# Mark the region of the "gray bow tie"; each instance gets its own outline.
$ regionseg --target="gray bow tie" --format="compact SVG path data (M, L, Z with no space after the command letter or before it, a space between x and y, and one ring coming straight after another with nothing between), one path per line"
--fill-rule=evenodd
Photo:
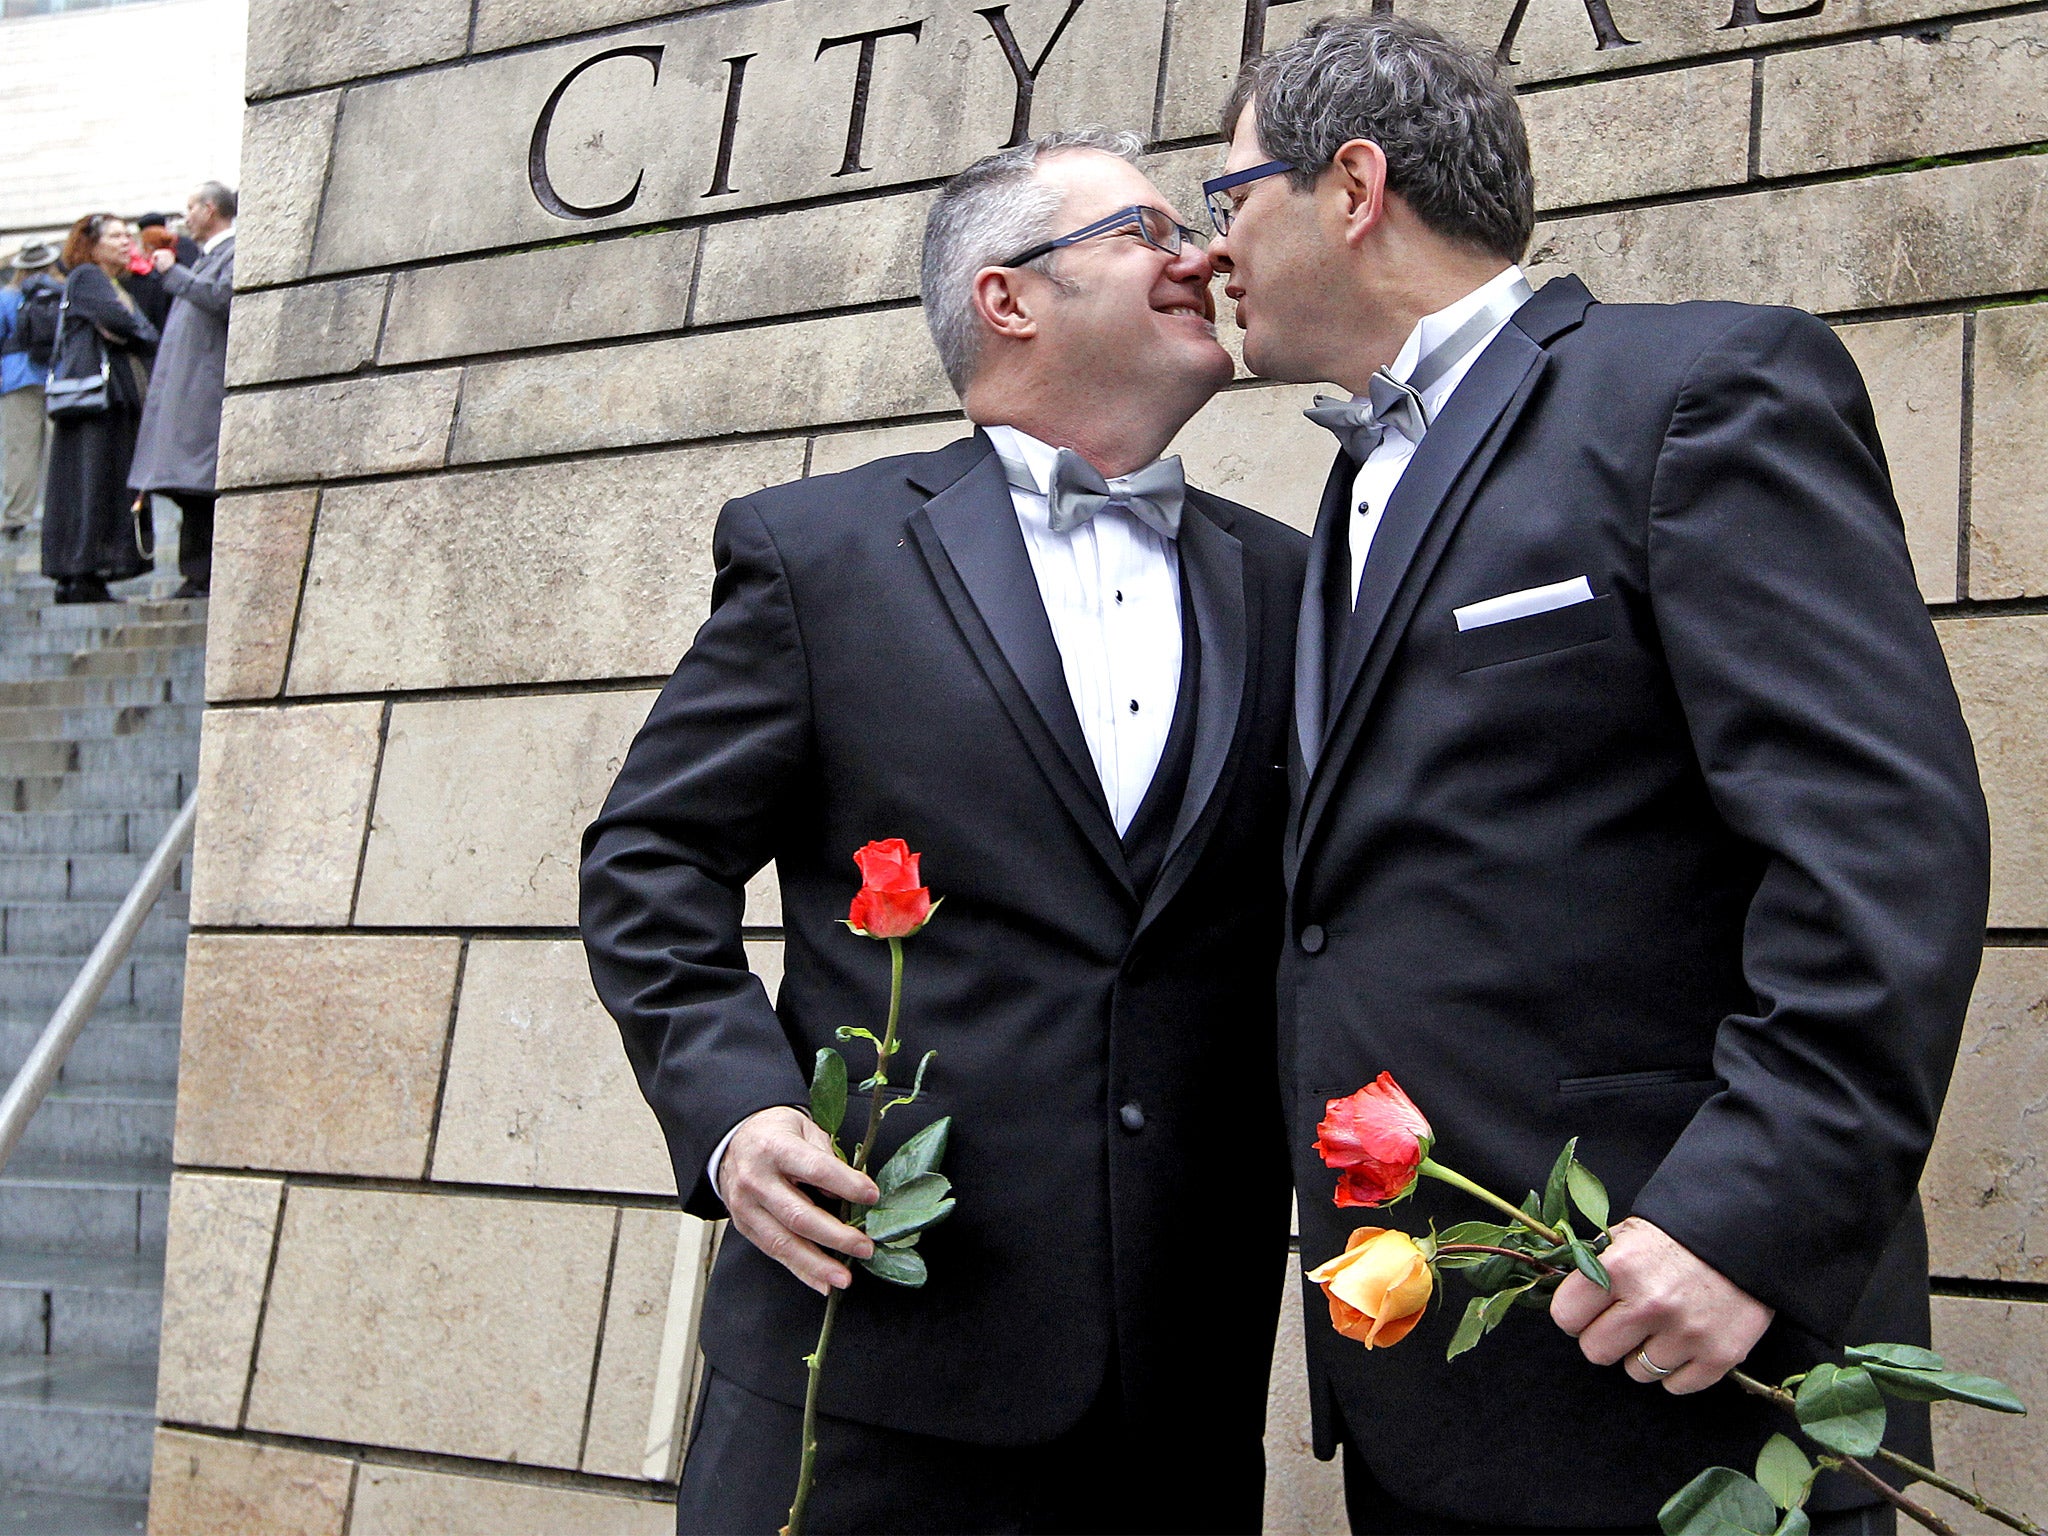
M1131 474L1105 479L1086 459L1069 449L1061 448L1056 456L1047 497L1052 532L1065 535L1088 521L1105 507L1120 507L1168 540L1177 539L1185 491L1184 471L1178 456L1159 460ZM1035 493L1040 489L1025 467L1006 458L1002 460L1009 484Z

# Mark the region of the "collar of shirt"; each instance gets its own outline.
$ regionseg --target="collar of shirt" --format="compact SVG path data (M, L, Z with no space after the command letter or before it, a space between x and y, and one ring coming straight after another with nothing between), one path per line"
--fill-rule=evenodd
M230 225L205 241L201 245L202 254L211 255L220 244L234 233L234 227Z
M1524 274L1518 265L1512 265L1450 306L1422 318L1408 336L1389 371L1397 379L1405 381L1428 351L1456 332L1471 316L1506 292ZM1422 392L1424 404L1432 419L1439 413L1459 383L1507 321L1505 319L1427 389Z
M1042 518L1049 516L1044 503L1059 450L1012 426L999 424L982 427L1000 457L1022 465L1033 480L1033 490L1027 494L1035 496L1037 515Z

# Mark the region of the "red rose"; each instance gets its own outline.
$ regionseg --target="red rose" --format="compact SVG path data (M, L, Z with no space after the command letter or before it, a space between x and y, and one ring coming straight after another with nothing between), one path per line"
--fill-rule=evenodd
M1326 1165L1340 1172L1334 1203L1340 1207L1385 1205L1410 1194L1417 1178L1417 1170L1433 1144L1433 1133L1427 1120L1389 1074L1383 1071L1374 1082L1345 1098L1328 1101L1315 1146Z
M919 884L919 854L913 853L902 839L888 839L867 844L852 856L862 872L863 882L850 907L848 924L854 931L876 939L898 939L916 934L929 919L935 906L928 889Z

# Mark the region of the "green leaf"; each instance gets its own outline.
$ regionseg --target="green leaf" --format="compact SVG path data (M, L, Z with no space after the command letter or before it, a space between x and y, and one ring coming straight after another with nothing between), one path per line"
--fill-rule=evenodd
M1808 1436L1830 1450L1846 1455L1862 1457L1875 1453L1881 1443L1886 1424L1886 1412L1882 1396L1867 1369L1861 1366L1839 1367L1825 1363L1814 1366L1799 1387L1795 1400L1797 1419Z
M857 1038L867 1040L879 1050L882 1042L874 1033L865 1028L850 1026L840 1026L835 1031L835 1037L843 1041L849 1041Z
M1489 1332L1499 1325L1519 1298L1535 1283L1531 1280L1507 1287L1482 1300L1482 1320L1484 1332Z
M1553 1226L1567 1214L1568 1175L1573 1165L1577 1138L1575 1137L1566 1143L1548 1175L1542 1200L1540 1216L1545 1223Z
M896 1107L916 1102L923 1095L923 1084L926 1072L938 1052L934 1049L926 1052L919 1062L910 1093L906 1096L895 1097L883 1106L882 1114L886 1115L889 1111Z
M1568 1171L1567 1180L1571 1200L1586 1218L1603 1231L1607 1228L1611 1202L1601 1180L1581 1163L1575 1160Z
M867 1212L862 1228L876 1244L885 1243L922 1231L942 1220L951 1212L956 1203L948 1197L951 1182L938 1173L922 1173L906 1181L892 1190Z
M1499 1255L1479 1256L1481 1262L1464 1271L1464 1279L1483 1296L1493 1294L1512 1281L1524 1269L1513 1260Z
M817 1052L810 1089L810 1110L812 1119L831 1136L836 1136L843 1122L847 1100L847 1072L844 1060L837 1051L824 1047Z
M1779 1525L1778 1508L1761 1485L1734 1469L1718 1466L1707 1469L1677 1492L1659 1509L1658 1523L1667 1536L1725 1536L1726 1531L1747 1532L1757 1536L1773 1536Z
M1773 1434L1760 1452L1756 1466L1756 1479L1780 1510L1795 1511L1804 1504L1817 1471L1798 1446L1783 1434Z
M1569 1251L1572 1262L1579 1272L1602 1289L1611 1291L1611 1280L1602 1262L1585 1242L1575 1237L1569 1242Z
M948 1116L940 1118L905 1141L885 1163L875 1178L880 1195L885 1199L895 1190L918 1176L936 1171L946 1151L952 1119Z
M915 1288L923 1286L927 1278L927 1269L923 1256L909 1249L881 1247L871 1257L859 1261L862 1267L881 1279L900 1286Z
M1455 1224L1436 1235L1439 1245L1474 1243L1499 1245L1507 1234L1506 1229L1496 1224L1480 1221L1467 1221Z
M1489 1297L1475 1296L1469 1302L1447 1348L1446 1360L1453 1359L1475 1347L1485 1333L1484 1313Z
M1849 1347L1845 1353L1850 1362L1866 1364L1876 1363L1914 1371L1940 1371L1946 1369L1946 1363L1940 1355L1921 1347L1890 1343L1874 1343L1866 1345Z
M1810 1536L1811 1526L1810 1519L1803 1510L1795 1508L1786 1512L1784 1518L1772 1536Z
M1995 1379L1972 1374L1942 1370L1908 1370L1878 1364L1861 1367L1890 1395L1913 1401L1956 1401L2004 1413L2026 1414L2026 1406L2007 1385Z

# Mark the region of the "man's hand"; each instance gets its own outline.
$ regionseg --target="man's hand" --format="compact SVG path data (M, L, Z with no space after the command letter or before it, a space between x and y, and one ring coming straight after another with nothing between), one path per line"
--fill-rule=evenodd
M734 1227L766 1255L780 1263L805 1284L823 1295L851 1284L851 1270L824 1250L829 1248L859 1259L871 1256L875 1245L863 1234L820 1208L802 1185L828 1196L866 1205L880 1197L873 1181L834 1156L827 1134L799 1110L781 1105L758 1112L739 1123L714 1174Z
M1551 1315L1561 1330L1578 1339L1588 1361L1605 1366L1626 1359L1626 1372L1639 1383L1660 1381L1668 1392L1683 1395L1708 1388L1743 1361L1774 1318L1774 1311L1744 1292L1654 1225L1632 1216L1614 1227L1614 1241L1601 1257L1613 1284L1610 1294L1575 1272L1560 1284L1551 1302ZM1664 1373L1644 1369L1643 1355Z
M159 274L166 272L176 261L175 251L170 248L163 248L152 253L151 259L153 270Z

